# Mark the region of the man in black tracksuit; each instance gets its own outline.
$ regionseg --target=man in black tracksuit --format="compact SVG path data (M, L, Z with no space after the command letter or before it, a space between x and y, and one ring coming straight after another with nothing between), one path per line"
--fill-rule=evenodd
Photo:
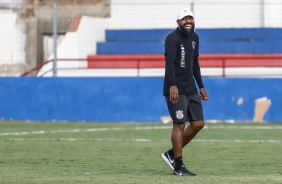
M199 37L194 31L195 26L193 14L189 9L181 9L178 13L177 21L178 27L168 35L165 41L165 62L166 62L163 94L166 98L167 106L171 117L173 121L173 127L171 136L172 146L173 148L166 152L162 153L162 157L165 161L173 170L175 175L188 176L195 176L195 174L187 170L182 160L182 148L189 143L204 126L204 120L202 104L201 100L208 101L208 95L203 84L198 60L199 54ZM200 90L200 95L198 92L195 82L196 81ZM190 125L185 128L185 123L189 121Z

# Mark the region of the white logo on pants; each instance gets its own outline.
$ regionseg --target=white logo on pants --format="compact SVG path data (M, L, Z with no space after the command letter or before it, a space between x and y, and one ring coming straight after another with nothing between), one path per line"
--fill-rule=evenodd
M182 110L178 110L177 112L176 110L176 118L178 119L182 119L184 117L183 112Z

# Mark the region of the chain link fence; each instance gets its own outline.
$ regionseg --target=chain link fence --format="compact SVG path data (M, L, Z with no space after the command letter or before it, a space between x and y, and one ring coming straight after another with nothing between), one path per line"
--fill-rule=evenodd
M275 52L267 54L281 54L277 48L281 46L278 42L281 41L281 36L275 37L277 31L282 28L282 21L281 17L282 1L276 0L251 0L247 1L239 0L216 0L212 1L208 0L134 0L136 1L128 0L0 0L0 12L11 10L15 13L17 17L14 24L21 27L21 31L25 38L22 48L25 55L16 57L24 57L23 60L26 66L20 65L18 70L15 72L15 62L12 62L14 67L9 67L9 59L0 61L0 69L3 76L8 75L18 75L24 71L27 71L39 65L43 62L54 58L54 51L58 52L58 60L64 60L63 64L58 64L59 70L61 69L74 71L76 66L84 67L83 74L86 70L90 73L97 72L88 68L89 63L82 64L81 60L87 61L88 55L113 55L114 52L108 52L116 50L115 54L124 54L117 51L124 46L125 54L136 54L145 47L150 48L150 44L154 43L157 45L151 45L153 49L157 47L163 47L163 42L168 31L176 28L176 14L179 8L184 7L192 9L195 15L196 27L200 34L202 30L226 29L233 30L232 34L236 35L236 29L267 29L272 28L276 30L275 35L271 32L267 32L267 36L273 36L269 38L263 36L254 39L252 35L244 40L233 38L233 43L244 41L248 41L249 47L257 47L252 44L260 41L266 39L257 50L269 47ZM159 29L164 30L162 39L157 40L160 43L155 43L156 40L149 40L145 43L143 37L146 32L138 32L139 36L132 33L124 33L128 38L131 34L141 39L132 38L138 41L132 46L132 40L122 40L119 42L126 43L131 42L129 46L118 43L113 43L117 40L111 40L107 37L110 30L152 30L156 34ZM209 34L208 37L202 36L203 40L202 45L209 45L203 39L212 39L219 44L229 39L228 35L219 35L223 40L217 40ZM15 58L18 52L12 51L8 58ZM155 53L140 53L143 54L163 54L160 50ZM279 58L275 58L276 66L281 66L277 63L281 62ZM107 71L114 73L115 69L107 68ZM107 52L102 52L102 47L105 47ZM227 34L229 33L217 32L215 34ZM131 53L126 51L132 50L134 47L135 51ZM75 59L79 59L80 63L75 63ZM76 17L80 17L79 21L75 22ZM54 11L54 3L56 3L56 11ZM213 47L218 45L210 45L209 47ZM68 58L73 61L65 61ZM112 47L108 46L111 44L115 45ZM5 47L4 43L0 48ZM252 54L262 54L259 52ZM54 36L54 27L56 31ZM248 67L247 71L252 69ZM58 46L55 50L56 43ZM232 53L231 49L228 53ZM276 73L280 73L279 69Z
M0 3L0 9L21 9L25 7L26 0L1 0Z

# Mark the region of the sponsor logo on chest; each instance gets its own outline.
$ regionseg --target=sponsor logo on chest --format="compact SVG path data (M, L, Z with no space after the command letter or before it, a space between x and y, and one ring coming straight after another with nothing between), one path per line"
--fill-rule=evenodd
M181 59L180 63L181 67L185 67L185 50L183 44L180 45L181 51Z
M185 67L185 54L186 56L184 44L180 44L181 54L181 58L180 65L181 67ZM196 43L197 42L193 41L191 43L193 50L197 49L196 48Z

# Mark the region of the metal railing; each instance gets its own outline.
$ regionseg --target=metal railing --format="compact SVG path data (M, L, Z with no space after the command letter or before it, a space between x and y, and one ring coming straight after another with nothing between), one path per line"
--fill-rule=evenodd
M202 69L207 69L211 71L217 69L221 70L214 75L209 76L229 77L233 76L240 77L269 77L271 76L282 77L282 54L206 54L200 56L199 61ZM58 71L67 70L78 71L82 69L84 70L99 69L110 69L114 70L123 69L137 69L137 77L140 77L140 71L144 69L160 69L164 70L165 66L164 55L97 55L82 59L81 58L75 59L69 59L65 58L57 59L58 63ZM48 60L26 72L20 75L23 76L37 76L38 71L45 65L49 64L54 63L54 60ZM39 77L41 77L53 71L53 65L42 72ZM72 66L71 62L85 62L82 64L78 64L73 67L69 67ZM231 69L237 71L237 74L235 74L229 71ZM246 73L242 72L244 70L250 70ZM67 68L65 62L68 62ZM275 73L271 72L276 69ZM108 74L111 76L111 73Z

